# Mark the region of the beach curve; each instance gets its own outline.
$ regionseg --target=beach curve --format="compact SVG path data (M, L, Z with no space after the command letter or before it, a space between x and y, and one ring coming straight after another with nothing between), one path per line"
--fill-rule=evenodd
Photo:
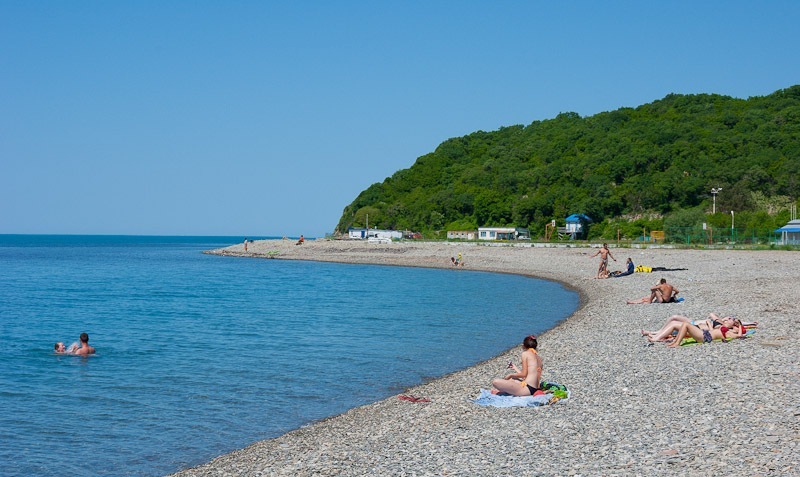
M410 389L406 393L430 398L431 403L416 403L390 398L364 406L216 458L207 464L177 472L175 476L270 475L533 475L554 473L562 475L781 475L798 472L800 421L797 404L800 387L797 346L798 333L792 325L797 312L799 253L786 251L639 249L611 249L618 261L609 268L621 270L628 255L637 264L687 270L635 274L621 279L593 280L598 261L589 247L490 246L486 244L412 241L377 245L361 241L309 240L301 246L290 240L268 240L230 246L210 253L235 256L443 268L452 268L450 257L462 252L467 269L517 274L558 281L580 292L581 304L574 314L539 338L546 376L570 386L572 400L543 408L482 408L472 403L480 388L488 388L492 378L503 376L508 359L518 360L518 348L474 366ZM703 319L711 311L760 322L757 334L745 340L668 350L662 345L646 346L639 329L655 329L672 313ZM662 275L680 290L684 303L664 305L625 305L625 300L642 296Z

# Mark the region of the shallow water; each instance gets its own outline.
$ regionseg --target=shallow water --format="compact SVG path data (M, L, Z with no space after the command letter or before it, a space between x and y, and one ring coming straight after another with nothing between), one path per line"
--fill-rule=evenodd
M200 251L239 242L237 237L188 237L0 236L0 333L5 339L0 381L0 475L161 475L197 464L260 439L274 437L309 422L398 393L408 386L475 364L517 344L522 336L549 328L576 309L579 297L559 284L510 275L463 271L236 258L204 255ZM85 330L98 354L87 358L52 354L54 341L73 342Z

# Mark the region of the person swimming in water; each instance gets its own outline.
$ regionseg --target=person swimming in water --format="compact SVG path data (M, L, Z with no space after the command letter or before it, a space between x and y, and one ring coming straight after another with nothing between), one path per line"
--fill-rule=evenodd
M88 344L89 338L88 334L84 332L80 336L80 348L74 349L74 354L84 356L95 353L95 349Z
M77 342L73 343L68 347L65 346L64 342L56 342L54 346L54 352L57 354L74 354L78 347L79 346Z

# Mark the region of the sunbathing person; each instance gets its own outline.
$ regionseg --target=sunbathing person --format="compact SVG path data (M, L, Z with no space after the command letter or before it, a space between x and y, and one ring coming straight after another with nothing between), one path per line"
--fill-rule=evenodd
M733 318L729 316L721 319L717 314L711 312L708 319L694 321L683 315L674 315L670 316L665 324L658 331L650 332L643 330L640 332L651 342L668 340L672 338L672 334L678 330L681 324L686 323L692 324L703 330L709 330L726 326L730 328L733 327Z
M629 257L626 262L627 266L626 271L623 272L619 271L615 271L610 274L611 277L621 277L630 275L634 273L635 269L634 263L633 263L631 258Z
M522 363L522 371L518 370L512 363L508 364L517 372L508 375L502 379L495 379L492 383L493 387L492 394L498 394L502 393L517 396L533 396L537 392L542 392L539 388L541 379L542 367L542 361L536 351L538 344L536 337L533 335L529 335L522 342L523 351L521 355Z
M642 297L641 299L627 301L627 304L658 303L673 303L677 302L677 296L679 291L670 284L668 284L665 278L661 278L660 283L650 288L651 292L649 296Z
M739 319L734 319L732 329L725 326L716 329L708 330L703 330L696 326L688 323L681 323L678 333L673 342L668 345L668 347L679 347L684 338L690 337L695 339L697 343L709 343L716 339L720 339L724 342L744 336L746 330Z

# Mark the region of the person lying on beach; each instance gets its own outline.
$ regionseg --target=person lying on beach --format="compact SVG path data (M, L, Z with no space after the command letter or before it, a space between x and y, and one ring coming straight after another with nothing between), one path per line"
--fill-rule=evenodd
M658 331L650 332L643 330L641 332L650 342L663 341L669 340L673 337L673 333L679 329L681 324L686 323L692 324L703 330L709 330L720 328L725 325L730 328L734 327L733 318L729 316L721 318L716 314L711 312L708 319L694 321L683 315L671 315L666 322Z
M521 371L511 363L508 365L514 369L515 373L508 374L505 378L493 380L492 385L493 385L492 394L507 394L517 396L533 396L536 392L543 393L539 388L541 379L542 367L542 360L538 355L536 349L538 345L537 339L534 335L530 335L524 338L522 345L523 351L521 355L522 365Z
M673 303L677 302L677 296L679 291L670 284L668 284L665 278L661 278L660 283L650 288L651 294L640 299L627 301L627 304L660 303Z
M694 338L697 343L709 343L716 339L720 339L724 342L744 336L746 331L739 319L733 319L733 328L728 328L727 326L723 326L717 329L707 330L703 330L696 326L688 323L682 323L674 340L667 346L674 348L680 346L683 339L689 337Z

